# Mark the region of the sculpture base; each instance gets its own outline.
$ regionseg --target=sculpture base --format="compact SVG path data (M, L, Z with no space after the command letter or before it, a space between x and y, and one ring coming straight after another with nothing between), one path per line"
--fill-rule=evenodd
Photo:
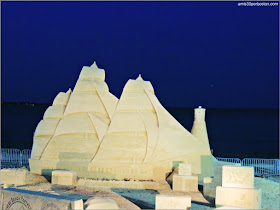
M91 162L80 160L59 160L55 159L51 160L33 159L29 159L30 171L33 173L43 175L47 175L51 176L52 170L63 169L77 172L77 176L79 177L95 179L124 180L142 180L165 181L167 176L176 168L178 167L179 163L185 163L192 164L192 169L194 174L198 175L199 182L203 182L203 177L209 177L213 176L213 157L209 155L194 154L193 156L187 156L178 158L170 159L165 161L154 163L129 163L95 162Z
M47 175L51 176L52 170L63 169L77 172L77 176L80 177L95 179L124 180L131 180L129 179L138 180L144 180L165 181L166 177L172 170L172 166L165 165L158 165L156 166L148 164L123 164L101 163L93 163L73 161L65 161L47 160L43 160L29 159L29 163L31 172L37 174L43 175Z

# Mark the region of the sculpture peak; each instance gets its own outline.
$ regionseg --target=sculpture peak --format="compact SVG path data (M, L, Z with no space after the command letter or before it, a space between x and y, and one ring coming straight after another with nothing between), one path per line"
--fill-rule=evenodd
M91 68L98 68L98 67L95 61L94 62L91 66Z
M140 81L144 81L142 77L141 78L141 74L140 73L136 80Z
M207 110L201 106L198 106L199 107L194 109L198 110Z

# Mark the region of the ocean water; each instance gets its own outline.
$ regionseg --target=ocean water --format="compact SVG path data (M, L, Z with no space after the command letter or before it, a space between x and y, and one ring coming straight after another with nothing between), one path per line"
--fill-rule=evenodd
M211 149L213 149L214 156L219 157L236 157L243 158L247 157L266 158L279 158L279 109L214 109L208 108L206 111L206 122ZM42 118L45 111L50 104L36 104L14 103L2 103L1 108L1 148L9 148L32 149L33 135L37 125ZM194 110L191 108L166 108L187 130L191 131L194 117Z

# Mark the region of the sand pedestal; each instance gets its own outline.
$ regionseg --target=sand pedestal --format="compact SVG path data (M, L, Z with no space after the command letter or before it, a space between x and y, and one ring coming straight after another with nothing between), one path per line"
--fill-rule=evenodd
M197 175L191 176L183 176L176 174L174 174L173 179L173 188L171 188L175 191L188 192L198 192L198 177Z
M205 184L207 184L212 183L213 179L214 178L208 177L204 177L203 182Z
M18 185L23 185L27 182L26 181L27 170L21 169L2 169L1 172L1 184L5 184L6 186L11 184Z
M16 168L11 168L7 169L1 169L0 172L1 175L0 176L1 184L4 184L4 188L6 188L12 185L16 185L15 186L19 185L34 184L43 182L47 182L47 180L42 176L30 173L26 168L14 169Z
M58 170L54 170L56 171L52 171L52 184L65 185L74 185L74 184L77 180L77 173L73 171L68 171Z
M218 186L222 186L222 174L223 166L227 165L232 166L240 166L240 164L224 162L222 161L217 161L214 168L214 179L213 177L211 183L205 182L203 184L203 195L209 200L214 201L214 200L216 197L216 189Z
M181 175L186 176L184 175L188 176L191 176L192 174L191 168L191 164L187 164L181 163L179 165L178 174Z
M261 190L254 189L254 167L232 166L223 166L222 186L218 186L216 189L216 207L225 206L230 206L239 208L252 209L257 209L261 208Z
M191 206L191 198L190 196L172 195L156 195L156 204L155 209L189 209Z

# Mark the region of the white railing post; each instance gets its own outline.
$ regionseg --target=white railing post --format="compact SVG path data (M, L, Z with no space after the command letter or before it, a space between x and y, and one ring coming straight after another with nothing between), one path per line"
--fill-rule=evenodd
M22 167L22 159L23 157L22 152L20 152L20 167Z

